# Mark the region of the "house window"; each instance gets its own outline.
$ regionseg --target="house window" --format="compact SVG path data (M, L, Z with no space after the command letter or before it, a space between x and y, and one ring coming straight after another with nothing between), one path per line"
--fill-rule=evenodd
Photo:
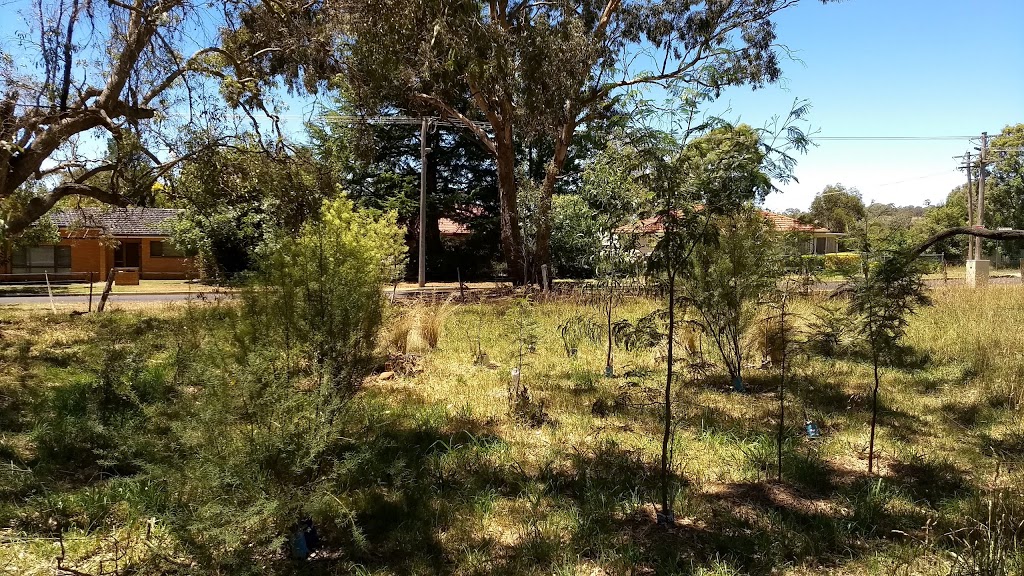
M157 258L181 258L185 257L184 253L179 249L173 243L165 241L154 241L156 240L150 242L150 257Z
M47 246L25 247L14 250L12 254L12 272L16 274L67 273L71 273L71 247L49 245Z

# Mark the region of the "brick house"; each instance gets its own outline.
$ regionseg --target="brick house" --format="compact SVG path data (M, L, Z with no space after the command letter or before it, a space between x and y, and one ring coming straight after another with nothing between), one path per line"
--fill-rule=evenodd
M762 214L777 232L798 235L801 241L800 249L803 254L821 255L839 252L838 239L844 235L821 227L801 222L791 217L761 209ZM665 230L660 217L654 216L617 228L618 233L639 235L640 239L638 249L641 253L646 254L650 253Z
M58 244L34 246L12 251L0 270L14 280L42 279L44 272L52 277L87 281L91 272L96 281L104 279L111 268L136 270L141 279L184 279L196 276L192 261L181 254L170 241L169 222L178 216L180 210L130 207L126 208L85 208L50 213L50 218L58 228L61 240Z

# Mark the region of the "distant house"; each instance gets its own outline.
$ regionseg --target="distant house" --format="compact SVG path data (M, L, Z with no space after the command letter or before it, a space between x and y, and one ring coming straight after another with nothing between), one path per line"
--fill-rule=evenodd
M761 211L777 231L784 233L795 233L806 237L805 253L809 254L820 255L839 252L838 241L844 234L830 231L829 229L804 223L791 217L767 211Z
M472 232L468 225L456 221L448 218L439 218L438 224L440 235L444 238L451 238L460 239L470 236Z
M824 228L801 222L791 217L764 210L761 211L764 216L777 232L798 234L803 241L802 252L808 254L824 254L838 252L838 238L844 235ZM641 236L639 250L646 253L651 251L665 229L659 216L654 216L620 227L616 232L630 234L637 234Z
M474 205L462 205L456 207L455 210L462 221L444 217L438 218L438 226L441 237L456 240L462 240L473 234L473 231L468 224L468 222L486 215L486 211L482 207Z
M85 281L92 272L95 280L105 279L110 268L134 269L142 279L183 279L195 276L191 260L180 253L170 240L169 222L179 216L180 210L131 207L127 208L85 208L51 213L50 218L58 228L61 241L57 244L34 246L13 250L0 270L10 279L41 279L43 274Z

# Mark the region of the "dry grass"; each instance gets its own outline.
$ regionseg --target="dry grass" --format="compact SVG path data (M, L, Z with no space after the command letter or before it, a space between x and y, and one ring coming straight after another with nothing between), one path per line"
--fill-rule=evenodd
M458 307L453 302L455 295L451 294L441 305L434 302L427 304L422 304L417 307L416 315L418 320L418 332L423 342L431 349L437 348L445 323Z
M674 438L677 526L668 530L654 525L651 501L656 499L656 465L660 449L658 392L665 376L655 352L615 350L615 378L604 378L604 347L583 341L576 356L567 359L557 326L578 313L600 319L599 308L553 301L532 307L539 325L537 351L526 356L521 378L535 401L542 401L553 422L539 427L526 426L508 414L507 388L518 350L507 301L468 305L436 304L394 316L383 340L395 352L409 339L411 319L416 317L425 349L422 368L385 380L369 380L360 398L386 406L367 419L366 441L391 447L379 474L368 472L358 487L338 487L339 498L348 495L367 531L371 554L358 558L362 573L541 574L899 574L946 575L964 543L949 535L967 527L980 537L994 532L982 513L986 499L998 491L1024 501L1024 430L1020 392L1024 384L1024 288L995 285L979 291L955 288L933 292L934 305L913 316L906 341L911 352L909 362L883 369L878 447L881 474L873 479L866 474L871 366L854 352L831 359L808 354L795 357L789 396L783 483L774 483L776 398L774 369L750 368L748 394L735 394L720 368L703 380L679 380L674 399L678 421ZM52 318L44 311L0 312L11 367L20 341L29 342L29 364L0 381L44 379L56 374L48 359L55 350L84 345L99 326L97 318ZM655 302L634 299L616 309L616 318L636 318L654 309ZM805 326L819 300L796 301L797 326ZM811 442L800 430L805 415L821 427L822 437ZM175 309L134 310L134 315L174 315ZM477 335L492 364L477 363ZM1010 508L1003 517L1024 521L1022 507ZM424 541L430 546L403 549L402 543ZM712 361L711 346L699 342Z

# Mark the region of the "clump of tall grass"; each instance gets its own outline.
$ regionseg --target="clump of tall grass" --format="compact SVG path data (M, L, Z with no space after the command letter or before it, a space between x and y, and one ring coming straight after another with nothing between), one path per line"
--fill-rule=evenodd
M1020 495L1007 490L994 490L983 499L973 502L969 525L947 533L954 547L953 562L949 574L960 576L1009 576L1013 574L1021 574L1024 569L1024 510L1021 506Z
M404 355L408 349L408 345L409 337L416 323L416 319L414 315L404 311L398 313L391 319L383 333L383 343L390 354L392 352Z
M418 310L419 326L419 331L422 338L429 348L433 349L437 347L441 337L444 325L457 307L453 302L454 294L439 305L435 304L423 306Z

